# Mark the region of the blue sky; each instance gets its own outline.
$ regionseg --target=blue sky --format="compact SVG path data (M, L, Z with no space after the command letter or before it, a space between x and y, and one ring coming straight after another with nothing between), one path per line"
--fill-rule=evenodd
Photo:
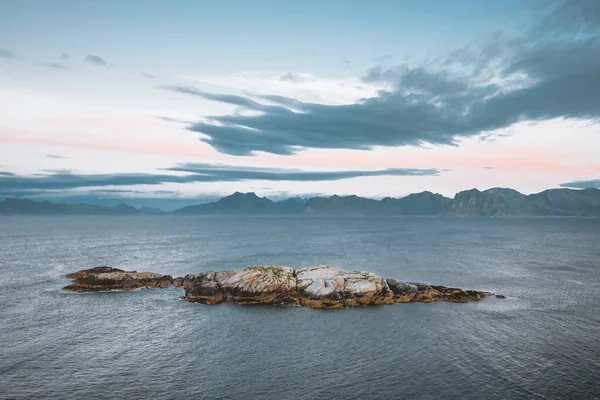
M41 59L52 59L63 53L75 55L100 54L123 68L167 69L176 73L234 73L240 70L288 70L299 68L303 71L328 75L348 74L346 60L360 70L370 68L380 56L420 57L453 48L458 43L468 43L497 29L517 29L527 14L519 1L486 2L466 0L456 2L440 1L226 1L67 1L45 2L16 0L1 2L0 22L6 46Z
M0 129L0 197L11 195L46 198L96 195L186 199L211 198L238 190L274 197L317 194L355 194L372 197L401 196L424 189L450 195L467 188L513 187L527 194L555 186L595 187L600 174L598 111L600 52L600 4L594 0L412 1L10 1L0 1ZM189 165L202 165L201 180Z

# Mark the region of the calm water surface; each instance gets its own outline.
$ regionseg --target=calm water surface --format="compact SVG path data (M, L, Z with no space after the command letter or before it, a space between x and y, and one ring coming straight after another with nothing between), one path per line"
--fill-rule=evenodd
M282 399L444 399L600 398L600 219L529 219L341 218L319 219L300 218L68 217L0 217L0 398L110 399L115 398ZM178 288L74 295L60 290L68 282L63 274L84 268L106 265L178 275L202 271L238 268L255 264L279 264L295 267L323 264L371 271L387 277L492 291L508 296L506 300L487 299L478 303L400 304L370 308L327 310L228 305L207 306L182 302Z

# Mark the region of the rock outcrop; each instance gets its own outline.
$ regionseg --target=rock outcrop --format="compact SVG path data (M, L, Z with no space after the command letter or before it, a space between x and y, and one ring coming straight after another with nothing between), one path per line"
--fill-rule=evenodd
M351 307L361 305L393 304L393 294L385 279L371 273L359 271L349 271L329 266L317 266L296 270L296 284L300 305L315 308L332 308Z
M78 292L86 292L148 288L183 287L185 292L183 299L204 304L217 304L223 302L248 304L302 306L314 308L337 308L399 303L443 301L461 303L480 300L492 293L410 282L401 282L394 279L387 279L368 272L344 270L340 268L329 266L317 266L297 269L281 266L252 266L246 268L228 271L211 271L174 278L170 276L147 272L127 271L110 267L100 267L79 271L66 276L74 281L63 289ZM496 295L499 299L504 296Z
M184 300L209 304L215 304L225 301L233 303L256 304L299 305L297 292L295 271L291 268L278 266L273 267L253 266L238 270L215 272L207 272L185 276L183 282L185 293Z
M72 283L62 289L78 292L92 292L114 290L131 290L139 288L163 288L171 286L173 280L172 276L149 272L125 271L120 269L103 266L89 269L66 275L67 278L72 279Z
M232 271L210 272L188 275L183 278L183 286L185 290L184 300L209 304L225 302L244 304L269 304L303 306L314 308L335 308L397 303L445 301L461 303L480 300L490 293L407 282L399 282L393 279L386 279L371 273L359 271L349 271L329 266L318 266L294 270L288 267L276 266L254 266Z
M427 303L440 300L457 303L465 303L469 301L479 301L492 293L472 290L466 290L450 287L429 285L412 282L399 282L393 279L387 279L388 285L394 294L394 301L399 303L420 302Z

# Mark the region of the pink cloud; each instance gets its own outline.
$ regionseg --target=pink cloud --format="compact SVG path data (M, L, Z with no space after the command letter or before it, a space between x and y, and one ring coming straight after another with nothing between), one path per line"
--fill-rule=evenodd
M0 128L0 142L15 143L32 144L101 150L129 152L134 153L176 156L199 157L214 157L217 153L209 146L199 141L195 142L142 141L110 140L93 140L93 137L84 139L70 138L63 139L32 136L20 134L16 134L15 130L10 130Z
M496 146L494 151L488 150L481 150L474 154L472 150L462 150L454 147L450 148L421 149L417 148L389 149L385 151L322 150L311 150L300 153L292 157L267 154L261 156L262 161L271 164L283 164L293 166L319 166L324 167L377 169L394 167L399 168L428 168L485 167L515 169L527 169L558 170L568 168L552 160L555 155L527 148Z
M61 138L35 135L23 130L0 128L0 142L47 145L156 155L209 159L220 162L231 162L262 166L266 165L286 167L352 169L417 168L481 168L488 167L502 169L533 169L549 171L565 170L569 168L552 160L556 155L525 147L495 145L484 148L437 147L432 149L408 148L382 149L375 151L309 149L292 156L264 154L254 157L234 157L219 153L209 145L198 140L183 142L156 140L125 140L121 135L109 137L65 131L61 131ZM99 118L97 122L104 128L118 126L123 129L124 119ZM154 124L143 118L131 118L126 124ZM600 166L595 164L592 169L599 170ZM84 119L86 124L92 122L88 119Z

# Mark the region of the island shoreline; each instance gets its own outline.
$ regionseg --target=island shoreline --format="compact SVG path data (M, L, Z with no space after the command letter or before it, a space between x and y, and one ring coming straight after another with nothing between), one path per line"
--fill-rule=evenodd
M183 288L185 293L182 299L189 302L208 304L230 303L246 305L268 305L293 306L326 309L401 303L429 303L439 301L462 303L481 300L488 297L503 298L505 297L488 292L412 282L405 282L390 278L384 278L366 271L350 271L326 265L320 265L297 269L281 266L252 266L240 269L227 271L211 271L177 277L149 272L126 271L121 269L105 266L82 270L65 276L73 281L62 289L79 293L88 292L126 291L144 288Z

